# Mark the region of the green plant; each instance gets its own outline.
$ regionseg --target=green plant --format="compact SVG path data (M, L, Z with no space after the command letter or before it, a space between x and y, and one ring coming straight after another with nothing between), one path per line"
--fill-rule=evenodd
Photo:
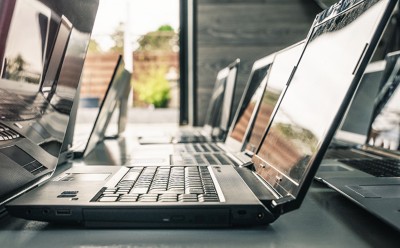
M151 68L146 73L140 74L137 81L134 85L134 89L138 94L139 100L153 105L157 108L162 108L167 107L168 103L170 99L170 88L169 83L165 76L167 72L166 68Z

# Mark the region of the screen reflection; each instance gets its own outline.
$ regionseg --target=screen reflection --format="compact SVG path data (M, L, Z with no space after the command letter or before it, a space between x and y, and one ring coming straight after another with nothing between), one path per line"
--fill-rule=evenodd
M270 64L269 64L262 67L258 68L251 73L251 78L249 81L249 86L255 87L258 86L254 93L247 94L251 97L245 98L241 107L241 111L240 111L238 120L235 124L230 136L237 141L242 142L248 126L258 100L260 98L265 86L260 82L265 78L270 67Z
M388 88L384 98L382 100L376 111L377 113L376 118L374 119L369 133L368 144L378 148L388 149L393 151L400 152L400 144L399 146L400 138L400 89L399 84L400 80L400 76L396 75L390 87Z
M328 20L319 20L320 24L313 29L306 48L298 65L297 70L283 98L258 154L260 158L264 160L264 166L257 167L257 171L262 177L279 191L296 196L307 171L326 136L353 80L355 71L360 57L373 35L377 21L382 17L387 1L366 1L354 6L349 10L336 16L328 15Z
M271 70L267 79L267 85L263 94L258 111L256 115L253 127L250 134L246 149L251 152L256 152L264 135L266 129L270 122L270 118L282 92L285 87L291 73L294 67L297 63L304 48L304 42L301 42L276 54Z
M227 79L227 77L229 74L229 70L230 69L226 68L219 72L217 78L209 104L207 111L206 116L205 124L210 126L215 128L218 124L220 120L220 118L224 93Z

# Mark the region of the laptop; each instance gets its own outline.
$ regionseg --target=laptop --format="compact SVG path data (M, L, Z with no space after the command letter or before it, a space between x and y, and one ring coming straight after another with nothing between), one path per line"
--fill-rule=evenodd
M241 135L238 127L236 133L235 138L231 137L232 127L229 131L228 137L224 143L210 143L212 142L196 143L155 145L149 145L136 147L130 152L124 152L124 156L119 160L123 165L128 166L151 164L163 164L167 165L180 163L184 160L188 162L187 156L184 158L176 153L192 150L200 147L204 147L203 151L208 148L215 152L230 151L235 151L240 152L246 135L245 136L246 129ZM249 79L247 83L240 103L242 107L235 116L233 123L239 123L246 126L249 124L254 117L253 111L255 114L258 104L258 100L261 96L267 82L260 83L265 77L273 61L274 55L270 55L256 61L253 66ZM87 160L90 164L94 164L98 163L96 158ZM223 154L215 156L227 159L223 163L230 160ZM205 155L208 157L212 157L215 155ZM241 119L237 121L238 117ZM156 156L153 154L157 152Z
M126 166L159 164L176 165L206 165L215 164L224 165L228 164L235 165L240 165L248 163L251 159L252 153L258 146L266 129L265 128L269 122L270 117L282 91L295 64L298 60L304 47L305 40L283 50L265 57L255 62L251 73L248 80L247 88L252 88L258 84L257 90L253 90L248 95L245 91L242 96L240 107L237 111L236 115L225 142L211 142L180 144L173 144L172 147L168 146L145 146L146 150L141 145L140 150L136 149L130 153L136 157L132 163L132 159L126 159L122 160ZM274 66L273 62L276 54L278 54L276 59L280 62ZM253 131L253 126L259 127L263 127ZM136 159L139 153L142 159ZM272 83L268 84L270 78L272 79ZM252 125L255 119L257 124ZM245 149L247 145L251 149ZM153 154L157 151L157 155Z
M83 158L87 156L95 149L96 145L102 141L106 138L106 131L108 127L112 117L122 96L125 92L130 90L130 85L131 73L125 69L125 65L121 55L120 57L119 55L116 66L105 94L104 99L99 107L99 111L89 137L83 141L76 141L72 147L73 155L74 158Z
M239 136L240 140L235 139L240 131L243 127L241 121L248 115L244 110L244 116L238 120L231 130L230 135L224 143L217 143L212 146L212 144L203 143L195 144L195 150L188 150L192 144L185 145L186 150L180 152L180 155L172 155L171 160L173 165L182 164L198 164L219 164L221 165L232 164L236 166L243 165L251 162L251 157L259 146L263 136L269 124L273 111L279 100L281 94L286 87L286 83L304 48L305 40L293 45L267 57L271 64L267 74L263 79L259 87L246 107L246 109L254 109L251 115L252 122L247 123L246 132ZM211 150L208 146L212 147L217 146L220 150L219 152ZM203 149L203 151L196 150L197 149Z
M174 153L188 152L192 153L205 152L241 151L248 132L249 125L251 125L257 111L258 102L261 97L266 85L266 80L264 80L268 74L274 58L275 54L267 56L254 62L248 79L239 104L234 117L233 123L230 127L226 138L224 142L205 142L199 143L177 144L173 146Z
M343 1L324 11L316 17L300 60L287 81L288 86L281 100L259 149L252 159L253 167L241 168L249 173L244 176L234 166L160 166L144 167L136 166L132 168L116 166L75 166L35 189L8 203L6 207L11 214L28 219L59 222L77 222L88 226L105 227L221 227L243 225L263 225L273 222L281 215L299 208L311 183L326 150L345 112L364 70L374 51L397 1L383 0L375 2L365 1L351 2Z
M399 67L395 72L396 75L390 86L386 90L375 109L375 116L369 131L368 139L364 146L357 148L358 157L350 157L334 160L329 160L325 162L328 166L336 166L342 169L334 173L321 173L319 180L325 183L379 218L400 230L400 218L398 213L400 199L400 114L399 102L400 98L399 75Z
M233 117L233 113L232 106L238 71L240 60L237 59L226 67L218 72L212 95L209 103L205 117L205 125L200 129L194 127L178 129L180 130L176 133L172 133L162 137L157 136L153 137L138 137L139 143L143 145L152 144L179 143L202 142L224 140L225 136Z
M89 1L81 7L86 16L82 20L80 13L74 13L67 11L65 5L61 3L54 3L50 6L36 0L12 1L13 7L9 19L2 24L7 27L0 37L1 44L5 44L3 55L0 59L1 70L0 89L0 156L1 160L0 167L0 201L1 205L42 182L50 177L55 169L66 129L75 92L78 84L87 47L81 44L88 44L98 5L98 1ZM29 39L25 38L29 33Z
M369 64L364 75L345 117L342 122L340 129L336 133L334 142L328 150L316 176L316 180L324 181L324 178L335 177L345 177L352 176L359 171L348 173L354 169L340 162L340 160L369 158L371 154L367 151L372 147L367 143L373 135L371 127L378 103L377 102L383 99L381 95L385 95L389 88L393 88L397 83L396 77L400 69L400 52L394 52L387 55L385 61L379 61Z

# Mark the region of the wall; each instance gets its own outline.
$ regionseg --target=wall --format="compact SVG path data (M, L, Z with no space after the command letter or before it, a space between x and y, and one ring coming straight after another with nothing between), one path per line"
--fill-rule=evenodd
M197 98L196 121L197 125L202 125L215 80L217 71L226 66L236 58L241 58L241 63L238 78L238 86L236 91L234 107L237 107L240 97L254 61L265 56L297 42L305 38L316 14L322 10L311 0L203 0L195 1L197 29L195 40L197 44L197 58L195 62L197 74L197 90L196 94Z

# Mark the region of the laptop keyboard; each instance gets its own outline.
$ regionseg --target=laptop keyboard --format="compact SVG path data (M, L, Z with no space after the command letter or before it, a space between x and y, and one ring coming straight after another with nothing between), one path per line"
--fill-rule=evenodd
M179 155L173 155L172 157L172 161L173 165L233 165L237 166L237 163L231 159L231 158L226 155L222 153L211 153L197 154L183 153Z
M208 167L204 166L197 167L171 166L137 167L131 168L125 176L119 181L115 187L111 188L102 188L100 195L95 201L100 202L218 202L220 201Z
M340 162L372 175L378 177L399 177L400 175L400 162L399 160L391 159L372 159L368 160L339 160Z
M209 152L221 152L221 150L216 144L210 143L195 143L193 144L188 144L184 145L185 149L185 151L190 153Z
M10 140L15 139L21 136L15 131L0 123L0 141Z
M350 149L328 149L324 157L324 159L371 159L371 156L365 155L361 153L354 151Z

